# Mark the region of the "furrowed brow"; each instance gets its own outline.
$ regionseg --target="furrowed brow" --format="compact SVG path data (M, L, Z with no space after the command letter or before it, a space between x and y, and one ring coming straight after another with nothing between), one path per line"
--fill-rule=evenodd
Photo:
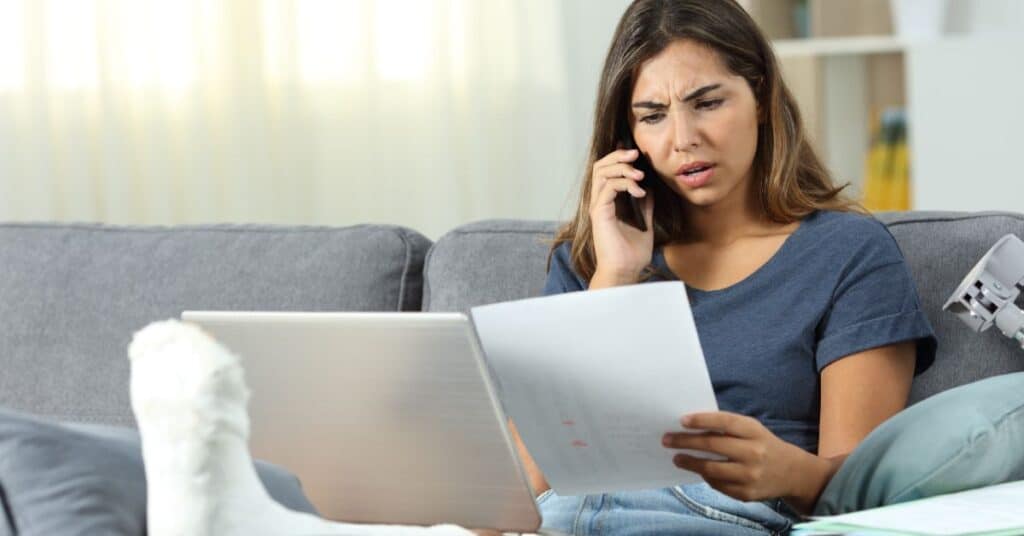
M717 83L704 86L693 91L683 98L683 102L688 102L699 98L707 93L720 88L722 85ZM632 108L637 109L662 110L668 108L667 104L654 101L637 101L632 104Z
M632 106L634 109L639 108L644 109L661 110L667 108L667 104L651 101L639 101L633 103Z
M683 102L687 102L698 98L709 92L721 87L721 84L711 84L702 87L692 92L686 96L683 100Z

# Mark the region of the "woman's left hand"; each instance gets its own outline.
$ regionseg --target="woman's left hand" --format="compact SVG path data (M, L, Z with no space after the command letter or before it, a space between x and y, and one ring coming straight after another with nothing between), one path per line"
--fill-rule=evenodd
M676 454L673 459L675 466L698 473L715 489L738 500L750 501L789 496L796 492L793 485L801 467L813 462L814 455L779 438L755 419L730 412L710 412L689 415L681 420L684 427L698 433L679 432L664 434L663 445L669 448L699 450L724 456L725 460L704 459L683 453Z

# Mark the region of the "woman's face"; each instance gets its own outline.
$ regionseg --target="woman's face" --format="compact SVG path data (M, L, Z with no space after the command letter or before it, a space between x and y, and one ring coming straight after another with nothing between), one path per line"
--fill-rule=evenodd
M751 181L751 168L757 145L758 129L758 109L754 95L746 81L728 70L713 50L689 40L681 40L673 43L664 50L641 65L631 97L631 122L635 141L639 149L650 158L652 165L666 184L692 204L700 206L710 206L725 200L747 195Z

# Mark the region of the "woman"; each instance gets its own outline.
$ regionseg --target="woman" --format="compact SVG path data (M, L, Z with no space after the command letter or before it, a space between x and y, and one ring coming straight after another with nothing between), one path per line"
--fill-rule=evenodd
M936 343L899 248L885 227L841 194L805 138L799 112L782 79L770 46L748 14L733 0L635 0L617 26L605 63L597 100L588 171L575 217L558 233L551 255L545 294L680 278L685 284L721 412L681 416L680 429L665 431L664 448L705 450L727 458L719 462L678 453L666 471L684 469L700 473L707 483L666 489L566 498L547 490L538 497L546 527L571 533L646 534L750 534L786 532L800 515L810 513L821 491L844 459L871 430L905 406L913 376L932 364ZM646 232L616 217L614 198L619 194L641 198ZM543 476L520 443L534 489L548 489ZM637 168L640 155L648 159L656 176L645 177ZM624 150L628 134L639 150ZM712 434L683 434L683 427Z

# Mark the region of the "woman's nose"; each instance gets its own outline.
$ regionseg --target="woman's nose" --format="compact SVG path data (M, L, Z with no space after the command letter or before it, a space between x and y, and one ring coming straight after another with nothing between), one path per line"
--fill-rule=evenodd
M678 152L686 151L699 146L699 135L692 121L681 114L675 118L674 127L674 149Z

